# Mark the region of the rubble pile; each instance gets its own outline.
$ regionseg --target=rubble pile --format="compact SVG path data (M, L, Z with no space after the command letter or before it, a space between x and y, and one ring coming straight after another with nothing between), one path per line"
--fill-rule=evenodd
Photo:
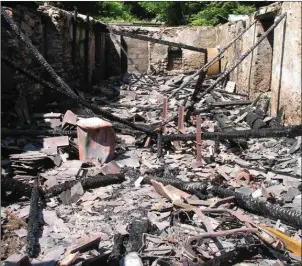
M84 95L85 99L122 118L150 129L154 134L150 135L113 124L116 135L116 144L114 160L106 163L93 163L89 161L80 161L78 157L80 141L76 131L78 121L89 117L75 114L69 110L64 114L57 114L56 110L46 114L34 114L35 127L4 128L2 140L2 198L1 216L2 240L2 259L9 263L41 263L67 265L98 263L105 265L133 265L137 263L144 265L246 265L298 265L301 253L301 137L259 138L239 138L219 140L203 139L196 145L197 122L202 132L218 132L225 133L251 129L266 130L282 127L282 117L267 117L269 98L260 97L255 101L247 101L244 95L236 92L236 84L228 82L217 87L196 105L193 112L184 112L182 122L177 119L166 123L161 131L163 122L179 112L179 106L185 106L188 94L192 94L198 82L198 78L172 97L173 92L191 76L187 74L172 74L161 76L137 76L129 74L119 77L113 77ZM32 207L31 192L37 180L39 187L39 213L33 225L30 213ZM202 85L202 91L214 83L215 79L207 77ZM169 140L169 136L193 136L192 140ZM37 237L38 249L30 249L33 239ZM32 234L34 226L40 227L40 235ZM158 141L160 135L162 142L159 148ZM165 107L168 114L164 118ZM196 158L201 153L201 159Z

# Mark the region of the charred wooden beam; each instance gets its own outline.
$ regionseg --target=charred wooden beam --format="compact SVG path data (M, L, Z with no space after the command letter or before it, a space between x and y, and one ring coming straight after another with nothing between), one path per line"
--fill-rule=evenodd
M207 188L207 184L204 182L185 182L173 176L173 178L161 177L156 176L158 175L152 174L151 175L146 172L149 176L144 178L143 183L147 184L151 184L151 179L153 179L157 181L162 183L164 185L171 185L179 189L198 196L200 198L204 198L203 192L204 193L205 193Z
M146 218L136 218L131 221L128 231L129 229L129 240L126 246L126 252L128 253L133 252L137 252L142 248L143 244L143 234L149 233L148 232L151 225L149 220Z
M114 184L118 184L124 181L125 176L123 172L122 172L118 174L100 175L92 176L86 178L81 181L82 187L85 189L89 189L101 187ZM50 198L58 195L67 190L72 188L75 184L79 182L80 181L74 180L72 181L68 181L64 183L56 185L52 187L46 191L45 198Z
M74 13L72 27L73 34L72 35L72 64L75 66L77 51L77 9L78 8L74 7Z
M252 103L254 101L248 100L238 100L234 101L228 101L216 102L211 104L212 107L222 107L235 106L239 106L248 105Z
M223 132L202 132L202 139L215 140L235 139L246 138L244 139L253 138L268 138L272 137L274 138L287 137L291 137L302 136L302 125L294 125L292 126L276 128L270 128L255 130L243 130ZM193 141L197 138L195 134L172 134L163 136L164 141Z
M78 136L76 131L68 130L54 129L50 130L44 129L46 130L42 130L26 129L28 130L20 129L11 129L3 128L2 127L1 132L2 137L6 137L23 136L40 136L38 135L45 136L60 136L62 135L74 137Z
M240 207L264 216L269 217L276 220L280 219L281 221L290 225L297 228L302 228L302 218L301 213L299 213L294 210L283 208L277 204L273 204L269 202L265 201L261 201L258 199L236 192L232 190L219 187L215 187L211 189L214 193L220 197L227 197L234 196L237 203Z
M40 252L39 235L40 227L39 218L40 206L41 208L40 201L40 191L37 184L37 180L36 183L33 188L31 194L30 207L28 225L27 245L26 252L30 258L34 258L38 257Z
M248 95L243 93L240 93L230 92L220 89L216 89L214 90L222 94L226 94L239 96L248 97ZM207 86L208 87L211 85Z
M118 266L120 265L120 261L124 252L123 241L124 243L125 236L124 236L119 233L117 233L116 235L115 233L113 240L113 244L112 251L109 258L108 263L109 266Z
M193 47L195 46L187 45L182 43L178 43L160 39L155 38L143 35L139 35L139 34L122 31L114 29L111 29L111 30L114 34L123 36L127 37L144 41L149 41L151 42L169 46L174 47L178 47L184 49L190 50L198 52L207 53L207 49L205 48Z

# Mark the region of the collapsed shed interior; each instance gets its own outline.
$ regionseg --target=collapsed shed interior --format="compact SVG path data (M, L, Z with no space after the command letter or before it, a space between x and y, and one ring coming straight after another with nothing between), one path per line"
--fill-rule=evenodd
M1 9L1 72L2 76L1 181L1 260L4 264L33 265L44 263L51 265L207 265L301 265L301 138L302 134L301 111L301 19L302 4L298 2L273 3L248 16L216 26L180 27L165 27L160 25L121 23L98 23L91 17L48 5L9 3Z

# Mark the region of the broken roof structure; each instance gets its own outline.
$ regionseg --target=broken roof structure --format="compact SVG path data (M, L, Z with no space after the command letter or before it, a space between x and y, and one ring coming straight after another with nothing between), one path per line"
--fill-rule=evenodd
M2 50L2 102L1 159L1 261L8 265L109 265L301 265L301 148L302 128L301 121L301 2L285 2L270 5L242 20L237 20L215 27L172 27L124 24L96 24L92 18L50 6L30 7L21 4L13 7L1 7ZM293 65L292 54L297 60Z

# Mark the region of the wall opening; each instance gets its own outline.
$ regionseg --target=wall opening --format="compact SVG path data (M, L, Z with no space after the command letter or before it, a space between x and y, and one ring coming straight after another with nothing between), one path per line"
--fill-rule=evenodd
M126 55L125 54L121 48L121 71L122 73L126 73L128 70L128 59ZM124 38L124 37L121 36L121 44L124 50L128 53L128 49L127 44Z
M255 67L253 73L253 78L252 87L253 85L252 93L268 92L271 88L271 80L272 66L273 52L274 46L273 48L274 38L274 31L271 31L267 37L260 43L256 51L255 58ZM257 39L261 37L268 29L274 22L274 16L263 16L257 24Z
M169 47L168 52L168 61L167 70L174 70L181 69L182 67L182 52L181 48L177 47Z

